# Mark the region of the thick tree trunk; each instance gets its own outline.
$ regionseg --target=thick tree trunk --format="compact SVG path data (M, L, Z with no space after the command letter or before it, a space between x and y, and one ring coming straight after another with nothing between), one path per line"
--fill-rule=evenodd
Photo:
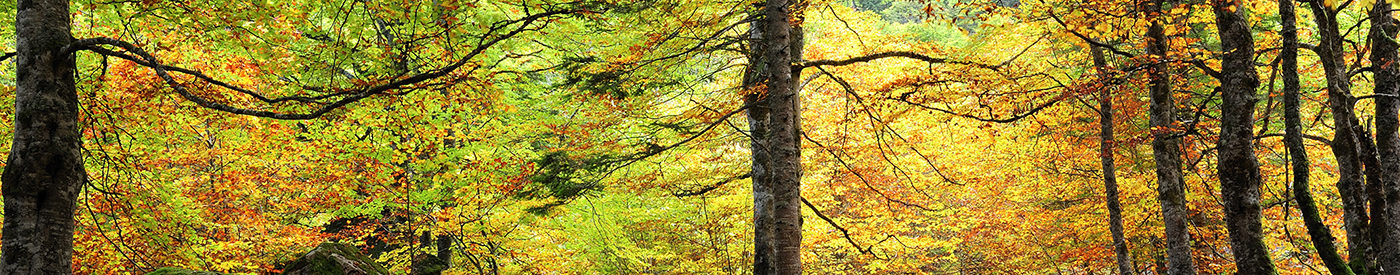
M1254 152L1253 113L1257 99L1256 90L1259 84L1257 73L1254 67L1254 45L1248 23L1243 17L1245 10L1241 0L1223 0L1213 2L1222 49L1221 86L1216 87L1222 96L1220 136L1218 143L1218 175L1221 181L1220 187L1231 246L1239 274L1276 274L1268 249L1264 242L1261 222L1260 191L1261 178L1257 159Z
M1180 142L1171 129L1176 121L1176 107L1172 92L1168 65L1163 57L1166 53L1165 34L1160 22L1160 1L1152 1L1150 9L1152 21L1148 30L1148 52L1157 58L1150 71L1150 122L1154 138L1152 144L1159 195L1158 196L1164 223L1167 269L1166 274L1177 275L1196 274L1191 253L1191 242L1187 219L1188 212L1182 168Z
M1370 144L1369 138L1358 133L1359 123L1353 110L1354 103L1351 94L1351 85L1342 54L1342 41L1336 19L1336 12L1323 6L1314 0L1310 5L1320 38L1315 50L1323 67L1327 84L1328 103L1335 130L1330 146L1338 167L1338 181L1336 185L1341 196L1344 214L1344 226L1346 230L1351 270L1357 274L1365 274L1375 266L1374 260L1369 257L1371 246L1368 238L1369 218L1367 211L1367 197L1365 193L1361 143Z
M80 154L81 138L78 123L78 98L74 83L75 63L73 55L61 50L71 42L69 8L67 0L22 0L18 2L15 22L17 42L17 86L15 92L15 123L11 150L3 176L4 213L3 246L0 250L3 274L71 274L73 232L75 200L86 176Z
M770 168L772 183L774 218L774 239L776 254L774 261L776 274L800 274L802 270L800 253L802 219L801 215L800 188L801 167L800 163L799 122L800 111L797 107L797 92L792 67L793 61L798 61L794 54L800 51L791 45L801 45L800 35L794 38L792 25L789 21L791 4L786 0L768 0L765 7L764 26L765 41L768 46L765 53L768 70L767 89L770 102L769 124L770 136L769 141L771 164Z
M1320 257L1330 272L1335 275L1352 274L1351 269L1338 253L1330 230L1321 218L1311 193L1309 185L1310 167L1302 136L1302 125L1299 108L1300 102L1297 56L1298 44L1295 8L1292 0L1278 0L1281 25L1282 47L1280 52L1282 76L1284 84L1283 94L1285 125L1285 144L1291 159L1291 166L1293 170L1293 184L1294 194L1311 240Z
M750 24L749 64L744 77L744 88L752 93L745 97L745 102L748 106L747 113L751 143L751 176L754 207L754 249L753 274L758 275L775 274L774 258L776 253L774 245L773 200L771 172L769 170L771 150L767 143L769 136L769 100L766 92L758 90L767 78L766 45L765 37L763 33L765 21L757 20Z
M1372 202L1372 217L1373 243L1378 253L1375 255L1380 269L1376 274L1400 274L1400 134L1400 97L1400 66L1394 63L1400 61L1400 46L1394 41L1397 30L1396 20L1392 16L1391 5L1384 1L1378 1L1370 13L1372 23L1370 34L1372 52L1370 60L1375 70L1374 93L1379 96L1375 98L1375 111L1376 149L1379 163L1380 203Z
M1115 166L1113 154L1114 140L1113 113L1111 87L1105 86L1100 88L1098 99L1100 105L1099 109L1100 131L1100 155L1106 198L1106 204L1109 214L1109 222L1116 259L1120 274L1134 274L1123 232L1122 217L1122 210L1119 199L1119 193L1115 173ZM1103 55L1103 50L1096 46L1091 46L1091 50L1093 61L1098 71L1100 81L1104 82L1110 77L1107 63Z

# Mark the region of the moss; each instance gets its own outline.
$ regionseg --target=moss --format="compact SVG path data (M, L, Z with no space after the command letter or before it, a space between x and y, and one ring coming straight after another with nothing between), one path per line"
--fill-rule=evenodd
M353 274L379 275L388 274L388 270L376 262L360 253L358 249L347 244L335 243L322 243L300 258L288 264L284 274L348 275Z
M425 254L420 254L414 258L410 275L439 275L448 268L448 263L444 261L436 256Z

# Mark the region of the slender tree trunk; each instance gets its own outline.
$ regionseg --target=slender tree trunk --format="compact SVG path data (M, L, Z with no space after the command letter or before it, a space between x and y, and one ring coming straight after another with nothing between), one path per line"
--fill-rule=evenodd
M1106 204L1109 214L1110 231L1112 236L1114 249L1120 274L1134 274L1126 243L1124 239L1122 220L1122 210L1119 199L1118 185L1116 180L1114 159L1113 155L1114 141L1113 113L1111 87L1105 86L1100 88L1098 99L1099 103L1100 137L1100 155L1106 198ZM1091 46L1091 50L1093 61L1098 71L1100 83L1105 82L1110 78L1107 63L1103 55L1103 50L1096 46Z
M789 21L792 4L786 0L768 0L765 7L764 26L765 41L768 46L765 53L768 70L767 89L770 102L769 125L770 136L769 141L771 164L770 169L772 182L774 227L774 239L776 256L773 260L777 274L800 274L802 269L800 253L802 219L801 215L800 188L801 167L800 163L799 122L800 111L795 103L798 99L792 64L800 59L793 54L801 52L795 45L801 45L801 36L793 36L793 26Z
M67 0L23 0L18 2L15 24L17 41L17 86L15 92L15 123L11 150L3 176L4 211L3 246L0 250L3 274L70 274L71 270L75 200L86 177L80 153L81 137L78 122L78 98L74 83L75 63L73 54L60 50L71 42L69 8Z
M754 251L753 274L758 275L775 274L773 259L777 256L774 244L774 227L772 181L771 174L769 170L771 149L768 145L769 131L769 97L766 91L760 90L768 74L766 58L766 40L763 32L766 21L757 20L750 24L749 66L744 77L744 88L752 93L745 97L745 102L748 106L747 113L751 142L751 178L753 189L754 213Z
M1154 138L1152 144L1159 195L1158 196L1164 223L1167 269L1166 274L1179 275L1196 274L1191 253L1191 242L1187 219L1188 211L1182 170L1180 141L1172 130L1176 121L1176 104L1173 97L1168 65L1165 61L1166 47L1166 37L1159 19L1161 0L1151 2L1149 9L1151 21L1148 31L1148 52L1156 58L1150 71L1150 122Z
M1400 83L1400 66L1394 63L1400 61L1400 46L1394 41L1397 31L1396 19L1391 16L1393 12L1390 4L1385 1L1378 1L1370 13L1371 25L1370 37L1372 52L1370 59L1375 70L1374 93L1379 96L1375 98L1375 112L1376 148L1379 164L1379 187L1381 203L1372 202L1372 225L1373 242L1377 247L1378 274L1400 274L1400 240L1400 209L1400 137L1397 132L1400 128Z
M1371 246L1368 238L1369 216L1367 212L1367 197L1365 193L1361 143L1370 143L1368 137L1359 134L1359 123L1353 110L1354 103L1351 94L1351 85L1342 55L1342 41L1336 19L1336 12L1322 6L1318 1L1309 2L1321 41L1315 48L1326 77L1328 102L1335 130L1330 146L1338 167L1338 181L1336 185L1341 196L1344 214L1344 228L1346 229L1350 269L1357 274L1367 274L1375 265L1374 259L1369 258Z
M1302 125L1299 108L1300 102L1297 56L1298 44L1295 8L1292 0L1278 0L1281 25L1282 47L1280 52L1282 76L1284 84L1283 94L1285 125L1285 144L1291 159L1291 166L1293 170L1293 184L1294 194L1311 240L1320 257L1330 272L1335 275L1352 274L1351 269L1338 253L1330 230L1321 218L1311 193L1309 185L1310 167L1302 136Z
M1257 159L1254 152L1253 113L1257 99L1256 90L1259 84L1257 73L1254 67L1254 46L1248 21L1243 17L1245 10L1241 0L1222 0L1213 2L1222 49L1221 86L1216 87L1222 96L1220 136L1218 143L1218 175L1221 181L1220 187L1231 246L1239 274L1276 274L1268 249L1264 242L1261 222L1260 191L1261 179Z

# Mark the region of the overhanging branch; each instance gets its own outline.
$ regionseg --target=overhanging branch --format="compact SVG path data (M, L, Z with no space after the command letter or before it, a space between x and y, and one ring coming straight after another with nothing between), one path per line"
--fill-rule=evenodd
M162 64L157 58L134 44L116 39L103 37L75 40L62 50L69 53L81 50L88 50L101 54L125 59L150 68L168 85L184 98L202 107L230 113L286 120L301 120L317 118L333 110L369 97L386 94L395 90L406 88L446 76L467 64L473 59L496 44L526 31L533 30L532 25L547 18L560 15L591 12L583 9L568 9L548 11L490 25L480 39L475 47L454 62L443 67L422 73L404 77L396 77L383 84L355 88L313 97L298 96L275 98L268 98L250 90L235 86L212 78L197 71ZM272 111L239 107L214 101L191 92L171 76L171 71L187 74L209 83L248 95L267 103L294 101L320 105L310 111L301 113ZM125 52L108 49L101 46L110 46L118 48ZM316 92L316 88L302 87ZM332 98L338 98L334 101L322 102Z
M819 66L841 66L887 58L900 57L914 59L929 63L944 64L952 64L969 65L991 70L997 70L1001 68L1001 65L993 65L947 59L934 57L910 51L894 51L892 52L885 52L839 60L819 60L803 62L793 66L799 68L803 68Z

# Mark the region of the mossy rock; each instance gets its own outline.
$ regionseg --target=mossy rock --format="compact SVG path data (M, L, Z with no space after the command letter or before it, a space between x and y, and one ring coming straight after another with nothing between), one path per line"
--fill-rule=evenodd
M411 267L411 271L410 275L439 275L448 268L448 263L436 256L425 254L419 254L415 258Z
M287 264L283 274L290 275L383 275L388 274L387 269L365 256L355 247L345 244L328 242L321 244L303 256Z
M203 271L196 271L182 268L174 267L163 267L149 273L146 273L146 275L222 275L226 273L222 273Z

